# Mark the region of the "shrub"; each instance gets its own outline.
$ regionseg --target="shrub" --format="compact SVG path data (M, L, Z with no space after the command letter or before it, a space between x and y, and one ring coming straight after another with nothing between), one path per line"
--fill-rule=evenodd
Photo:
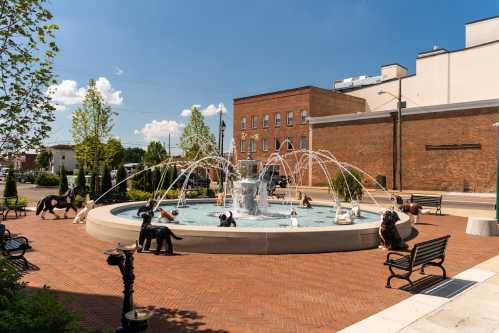
M27 205L28 201L29 200L25 197L18 197L17 204L22 205ZM6 202L8 205L12 205L16 204L16 198L13 197L6 200Z
M40 186L55 186L59 185L59 177L55 175L51 175L46 173L42 173L37 177L36 182L36 184Z
M349 169L350 174L346 171L343 172L339 171L336 174L332 179L332 184L334 189L340 198L348 202L352 200L361 200L363 192L362 181L362 177L360 173L353 169Z
M186 197L190 199L196 198L201 194L197 191L196 190L192 191L188 191L186 194Z
M96 193L98 189L97 188L97 174L94 172L92 172L90 176L90 192L91 194L95 194Z
M58 299L55 293L51 291L46 287L35 292L30 292L25 289L25 285L21 280L21 275L4 259L0 257L0 332L21 333L25 332L54 333L63 333L61 332L73 333L85 331L80 326L78 319L75 313L68 309L65 304Z
M4 191L4 197L13 197L17 196L17 189L16 178L14 173L14 169L12 167L10 168L9 168L6 180Z
M178 191L173 189L170 189L166 194L165 199L174 199L178 198ZM165 193L167 191L163 190L161 190L157 192L157 196L160 197L162 197Z
M128 182L124 181L127 177L127 174L125 169L123 165L122 165L118 168L116 178L116 184L120 184L117 187L117 191L120 193L126 193L127 191L127 183Z
M101 182L101 192L104 193L111 189L112 185L112 180L111 178L110 171L107 165L105 165L103 171Z
M64 166L62 166L60 172L59 192L61 195L67 192L68 188L67 172Z
M213 198L215 197L215 193L210 187L206 187L199 190L200 194L204 196L209 198Z
M81 191L86 192L86 182L85 173L83 165L82 165L78 171L76 182L76 186L80 187Z
M79 194L75 196L74 203L77 208L79 208L83 207L84 201L85 203L85 198Z
M128 191L128 196L131 201L143 201L147 200L152 197L152 194L149 192L142 191L140 190L132 189Z

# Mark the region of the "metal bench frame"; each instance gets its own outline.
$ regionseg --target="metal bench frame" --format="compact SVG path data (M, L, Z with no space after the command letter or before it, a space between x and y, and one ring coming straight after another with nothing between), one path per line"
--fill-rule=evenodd
M450 235L446 235L438 238L415 244L410 254L406 255L396 252L388 252L384 265L388 266L391 275L387 278L386 288L391 288L391 279L396 278L403 279L409 282L412 288L413 283L410 279L411 274L419 268L423 275L425 266L433 266L438 267L442 270L444 279L447 278L445 269L443 265L445 258L445 253ZM401 274L394 271L393 268L407 272ZM399 258L393 260L391 256L398 256Z
M436 208L436 214L441 215L442 215L441 209L442 199L442 195L436 196L438 195L429 195L415 194L411 194L410 201L411 202L420 204L421 206L432 207Z

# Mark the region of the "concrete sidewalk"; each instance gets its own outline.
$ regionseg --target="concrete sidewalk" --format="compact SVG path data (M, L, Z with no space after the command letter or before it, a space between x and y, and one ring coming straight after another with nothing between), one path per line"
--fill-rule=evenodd
M484 332L495 333L499 332L499 256L496 256L441 283L419 294L413 296L403 301L340 331L342 333L357 333L376 332L393 333L397 332L412 333L420 332L427 333L431 332L456 333L473 332L479 333Z

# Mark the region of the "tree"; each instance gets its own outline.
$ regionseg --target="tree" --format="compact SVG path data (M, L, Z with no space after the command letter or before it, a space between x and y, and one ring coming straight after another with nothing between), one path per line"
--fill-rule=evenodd
M53 70L53 60L58 51L54 33L58 28L57 24L51 23L53 16L45 7L46 0L26 0L20 1L4 0L0 7L0 144L0 158L39 147L43 139L47 138L51 129L50 124L54 119L54 107L51 102L51 92L47 93L47 88L55 82Z
M177 181L178 173L177 167L175 164L171 169L171 176L169 177L170 179L170 184L176 181L175 186L174 184L173 188L179 188L180 186L178 180Z
M68 188L68 183L66 170L64 166L61 166L60 173L59 192L61 195L67 192Z
M116 179L116 184L120 184L117 187L117 191L122 194L126 193L127 191L127 183L128 182L124 181L127 177L127 174L125 169L123 165L121 165L118 169Z
M90 193L93 194L97 193L98 189L97 186L97 175L95 171L92 171L90 177Z
M156 165L162 162L167 156L166 150L165 148L160 142L156 141L151 141L148 145L147 149L144 156L144 161L146 165L151 166Z
M215 136L210 132L209 127L205 124L203 115L201 113L196 107L193 106L190 119L180 138L180 146L183 151L186 158L190 160L204 157L216 150L216 143Z
M83 165L81 165L78 171L76 182L76 186L80 187L81 191L86 192L86 182L85 173Z
M116 169L123 163L125 151L120 141L114 138L110 138L107 142L104 147L105 163L111 167L112 169Z
M52 159L52 152L51 152L47 150L41 150L37 155L36 160L36 164L38 167L46 170L49 167L51 159Z
M101 95L97 89L94 81L92 78L89 82L85 97L81 106L74 111L72 117L72 128L71 132L76 146L76 155L81 164L84 164L93 171L97 172L101 162L104 158L104 152L103 143L110 137L113 126L112 118L113 112L110 106L105 104Z
M4 191L4 196L5 198L12 197L16 197L17 195L17 188L16 179L14 171L15 170L11 167L10 167L7 174Z
M162 189L168 189L172 181L171 176L172 178L172 167L168 167L167 169L165 166L165 169L163 169L162 173L165 173L164 178L162 185Z
M126 148L124 152L124 162L127 163L142 163L144 159L144 156L145 152L142 148L138 148L136 147L134 148Z
M101 192L104 193L108 191L112 187L112 183L111 176L109 168L106 163L104 166L101 182Z
M352 200L358 200L362 199L363 189L362 184L362 175L355 170L349 168L348 172L339 170L332 179L332 184L334 189L340 198L348 202Z

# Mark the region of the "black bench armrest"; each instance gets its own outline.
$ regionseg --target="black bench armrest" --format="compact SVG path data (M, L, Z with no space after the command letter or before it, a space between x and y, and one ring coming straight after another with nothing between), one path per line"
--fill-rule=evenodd
M404 254L396 252L389 252L387 255L385 264L389 263L391 260L391 258L389 258L393 255L396 255L400 257L403 257L407 255L408 254Z

